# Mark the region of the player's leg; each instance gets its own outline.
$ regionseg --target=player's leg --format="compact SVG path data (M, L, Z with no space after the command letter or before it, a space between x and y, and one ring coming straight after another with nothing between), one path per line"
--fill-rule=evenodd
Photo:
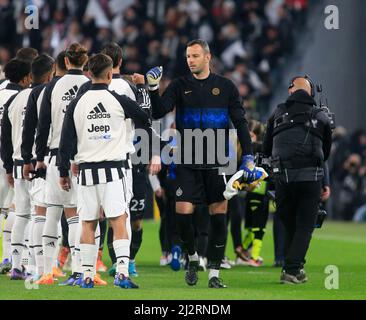
M210 218L210 230L207 256L208 260L209 278L209 288L225 288L226 286L219 277L219 273L221 262L224 257L227 237L227 202L223 195L226 186L224 177L218 174L218 170L207 170L204 174L205 191L209 206Z
M263 239L265 232L265 227L267 222L268 216L268 199L265 194L262 194L250 192L248 195L248 200L253 219L252 231L254 236L251 254L251 258L247 264L254 267L258 267L263 264L263 260L260 255L263 243Z
M141 246L143 233L142 222L143 217L145 210L145 204L147 192L148 183L147 179L146 166L143 165L139 166L133 166L132 170L133 178L133 197L130 202L129 208L130 214L132 235L131 238L130 250L129 271L129 275L134 277L138 276L136 269L135 262L135 258Z
M104 242L105 240L107 229L107 220L104 218L99 220L100 233L100 237L98 253L97 266L96 265L97 271L98 272L106 272L107 270L107 268L104 263L102 259L103 257Z
M30 221L31 215L31 209L30 198L28 188L29 182L23 179L15 179L14 184L14 199L16 211L16 215L12 231L11 237L12 267L11 280L21 280L25 279L25 275L22 269L21 261L24 248L25 232L26 228Z
M121 180L113 181L106 184L104 194L103 192L102 205L105 213L113 230L113 245L116 256L116 263L117 263L115 280L113 285L128 289L133 288L139 288L136 284L131 281L129 274L130 243L131 235L131 224L129 214L127 213L128 209L126 184L123 177ZM121 202L121 194L123 198Z
M6 212L6 218L3 231L3 235L2 246L3 249L2 254L3 254L2 258L2 262L0 265L0 274L4 274L10 271L12 267L11 260L11 234L13 226L15 219L14 206L11 206Z
M44 274L38 282L37 280L37 284L54 284L52 270L57 249L58 237L58 226L63 212L62 191L59 185L59 172L56 163L56 157L53 156L48 159L45 189L45 203L47 203L46 215L46 219L43 231L42 240L42 244L44 259Z
M11 233L13 226L15 218L13 201L14 197L14 189L10 187L6 179L6 175L5 170L1 167L2 162L0 159L0 167L1 165L0 174L0 207L4 215L5 221L4 227L2 230L3 241L2 242L3 256L0 265L0 274L5 274L11 270Z
M199 256L199 267L201 271L206 271L206 265L205 260L207 256L207 250L209 233L210 219L209 211L207 205L197 205L194 215L194 219L197 231L197 235L196 239L197 245L197 252Z
M81 223L81 229L80 244L76 243L80 249L80 256L82 279L81 288L94 288L95 262L97 259L97 255L98 247L96 243L95 236L100 214L101 196L103 193L103 185L85 186L79 185L77 190L78 194L78 211Z

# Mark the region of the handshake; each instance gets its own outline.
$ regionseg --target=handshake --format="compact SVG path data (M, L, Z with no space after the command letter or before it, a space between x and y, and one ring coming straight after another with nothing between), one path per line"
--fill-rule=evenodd
M239 169L239 171L233 175L226 185L226 189L223 194L225 199L229 200L233 197L238 194L240 190L244 190L251 191L258 187L261 181L262 181L268 177L268 175L264 169L259 167L255 167L254 161L254 157L252 155L248 155L243 157L243 162Z
M162 77L163 73L163 68L162 66L158 66L149 70L146 75L147 80L149 89L151 91L157 90L159 87L159 83Z

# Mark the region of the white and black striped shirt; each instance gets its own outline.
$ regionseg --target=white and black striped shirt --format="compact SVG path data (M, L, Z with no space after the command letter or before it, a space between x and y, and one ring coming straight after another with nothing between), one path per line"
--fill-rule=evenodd
M46 156L48 148L48 139L50 134L49 150L58 148L60 140L62 125L65 113L70 102L75 98L80 87L83 84L89 80L86 76L84 76L81 70L72 69L65 75L50 82L50 84L45 90L43 99L41 105L37 130L36 143L36 152L38 161L44 161L44 157Z
M107 84L93 84L90 89L80 96L75 99L70 105L66 113L62 131L59 149L59 161L58 163L61 177L69 176L70 160L75 152L75 161L79 166L79 176L78 183L82 185L92 185L104 183L122 179L123 175L122 169L125 164L124 158L121 151L126 140L126 118L141 122L147 131L149 130L149 117L148 112L150 105L145 105L147 91L143 86L139 86L137 99L138 103L128 98L109 90Z

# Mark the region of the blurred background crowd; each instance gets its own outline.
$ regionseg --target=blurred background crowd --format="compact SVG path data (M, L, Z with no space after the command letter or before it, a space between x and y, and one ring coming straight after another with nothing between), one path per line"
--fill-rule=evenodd
M281 78L281 70L293 54L297 39L307 30L308 14L313 1L307 0L150 0L0 0L0 62L2 66L13 57L18 48L30 46L54 56L73 42L80 42L92 53L99 52L103 45L113 40L123 47L124 57L121 73L128 74L135 72L144 73L153 66L160 65L164 66L164 77L162 87L168 85L171 79L188 72L185 60L186 43L192 38L201 38L208 41L214 57L211 69L233 80L239 89L248 118L264 121L273 107L270 102L277 85ZM332 198L328 206L332 217L336 219L350 219L366 220L366 133L362 130L348 133L341 127L334 132L334 145L330 168L332 187ZM29 5L34 5L38 8L39 22L39 29L25 30L24 21L27 17L24 8Z

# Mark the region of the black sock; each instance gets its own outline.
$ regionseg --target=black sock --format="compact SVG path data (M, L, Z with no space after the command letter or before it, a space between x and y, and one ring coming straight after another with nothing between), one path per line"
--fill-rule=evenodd
M107 230L107 220L105 219L99 221L100 231L100 243L99 250L103 250L105 239L106 234Z
M224 257L226 244L227 234L227 223L226 214L217 214L211 215L210 222L210 229L207 255L208 261L208 268L213 269L219 269L221 262Z
M262 240L264 236L265 232L264 229L261 228L258 230L253 231L254 235L254 239Z
M136 255L139 250L141 246L142 241L143 229L141 229L137 231L132 230L131 244L130 247L130 260L134 260Z
M189 255L193 255L196 253L195 242L192 214L184 214L176 213L176 219L178 232L184 245L187 250Z
M107 239L107 243L109 255L112 262L112 264L116 263L117 261L115 253L113 246L113 230L110 226L108 229Z

